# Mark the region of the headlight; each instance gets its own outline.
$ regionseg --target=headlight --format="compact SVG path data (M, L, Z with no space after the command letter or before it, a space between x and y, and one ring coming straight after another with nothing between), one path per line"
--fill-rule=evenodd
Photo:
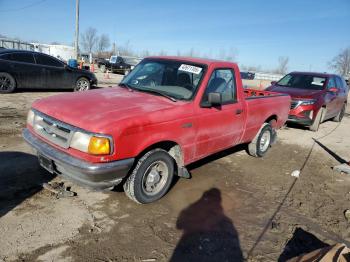
M28 113L27 118L27 124L31 126L33 126L34 122L34 119L35 115L33 111L31 109Z
M106 155L111 153L111 148L110 139L105 137L100 137L92 135L77 131L78 132L75 132L72 138L70 145L70 147L76 149L80 151L94 155Z
M312 105L316 103L316 100L312 99L310 100L303 100L301 101L301 105Z

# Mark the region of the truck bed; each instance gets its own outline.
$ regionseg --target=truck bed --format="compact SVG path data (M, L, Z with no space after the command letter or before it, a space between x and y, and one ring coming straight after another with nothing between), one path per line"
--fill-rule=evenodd
M246 99L253 99L263 97L272 97L281 96L285 96L284 94L268 91L257 90L253 89L244 89L244 95Z

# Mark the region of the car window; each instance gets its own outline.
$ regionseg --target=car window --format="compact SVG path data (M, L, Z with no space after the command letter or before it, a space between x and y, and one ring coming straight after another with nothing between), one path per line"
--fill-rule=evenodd
M336 83L334 78L332 78L334 77L330 78L327 85L327 89L331 88L336 87Z
M35 63L34 59L33 54L29 53L13 53L11 59L12 60L17 62L32 63L34 64Z
M48 56L43 55L39 54L37 54L35 55L36 63L38 64L47 66L62 67L63 67L63 64L57 60Z
M343 89L343 86L340 78L338 77L336 77L336 87L340 89Z
M11 54L2 54L4 55L0 55L0 59L9 60L11 60Z
M222 103L225 104L234 102L236 99L236 90L234 74L232 70L230 69L218 69L213 72L210 79L202 100L202 103L207 103L208 101L208 94L213 92L217 92L222 94Z

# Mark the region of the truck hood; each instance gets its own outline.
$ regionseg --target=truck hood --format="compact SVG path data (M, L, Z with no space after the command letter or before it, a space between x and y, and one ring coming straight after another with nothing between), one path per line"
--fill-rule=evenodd
M268 91L270 91L287 94L291 96L293 100L294 99L302 98L309 99L314 99L318 97L319 95L323 93L323 90L314 90L298 88L293 88L281 86L274 85L267 88Z
M37 110L54 118L66 123L89 131L98 133L105 132L108 125L127 118L131 118L136 116L141 117L151 112L170 109L184 103L183 101L174 102L160 96L136 91L130 91L124 88L118 87L113 88L108 88L75 93L58 95L49 97L35 101L32 107Z

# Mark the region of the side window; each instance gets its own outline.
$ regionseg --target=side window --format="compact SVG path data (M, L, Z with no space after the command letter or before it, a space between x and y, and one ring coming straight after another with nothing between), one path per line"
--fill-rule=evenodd
M59 67L63 67L63 64L55 59L51 58L51 57L39 54L35 54L36 63L41 65L50 66Z
M342 90L343 88L342 82L340 78L338 77L336 77L336 87Z
M330 78L327 85L327 89L334 87L336 87L335 79L333 77L331 78Z
M222 100L223 104L231 103L235 102L236 98L236 92L235 79L233 71L230 69L218 69L213 72L210 79L205 91L202 101L202 103L204 103L208 102L208 94L214 92L218 92L222 94Z
M12 60L18 62L30 63L35 64L35 63L34 59L33 54L29 53L13 53L12 56Z
M0 55L0 59L7 60L11 60L11 54L2 54L4 55Z

